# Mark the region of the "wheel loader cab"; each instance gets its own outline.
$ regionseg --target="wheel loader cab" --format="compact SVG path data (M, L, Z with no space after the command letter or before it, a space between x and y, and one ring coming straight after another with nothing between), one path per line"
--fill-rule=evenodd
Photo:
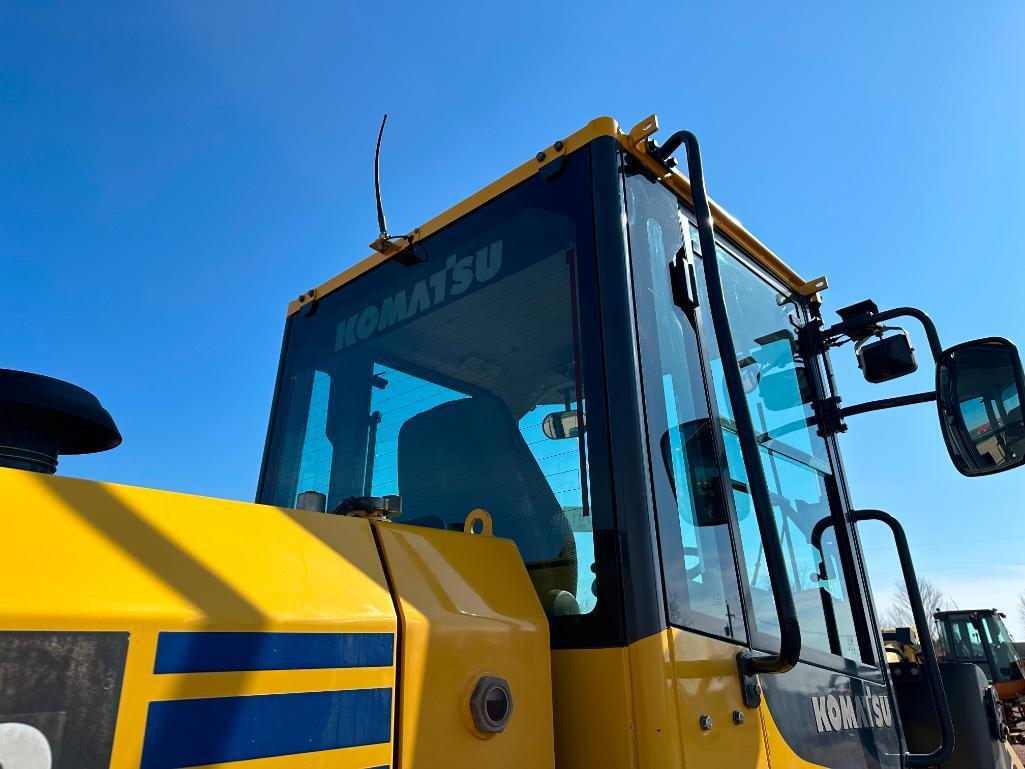
M694 765L900 766L902 751L846 500L836 445L812 426L815 387L824 388L820 361L804 355L797 336L813 315L809 299L793 289L803 283L732 219L721 218L719 261L749 406L756 417L761 459L769 484L804 644L801 660L788 675L761 677L761 695L753 703L736 666L738 653L771 653L780 646L780 622L712 326L701 252L685 187L669 184L627 152L612 121L598 121L484 192L455 215L431 223L396 257L378 257L291 305L258 501L289 507L308 491L322 494L328 513L350 496L400 496L399 524L461 531L470 512L484 508L493 520L495 535L514 540L549 620L551 635L556 765L563 767ZM693 270L692 305L680 301L669 267L679 254ZM822 520L829 523L824 538L812 537Z
M957 610L936 612L935 616L940 632L940 638L944 659L953 662L965 662L977 665L982 669L990 683L999 686L1022 681L1022 663L1021 658L1002 620L1004 615L993 609L983 610Z

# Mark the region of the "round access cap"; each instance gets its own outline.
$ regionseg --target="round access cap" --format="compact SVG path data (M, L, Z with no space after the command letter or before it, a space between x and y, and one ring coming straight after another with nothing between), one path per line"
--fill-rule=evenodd
M480 677L471 696L470 706L472 717L477 730L488 735L504 731L510 719L513 705L511 691L508 683L505 679L495 676L485 675Z

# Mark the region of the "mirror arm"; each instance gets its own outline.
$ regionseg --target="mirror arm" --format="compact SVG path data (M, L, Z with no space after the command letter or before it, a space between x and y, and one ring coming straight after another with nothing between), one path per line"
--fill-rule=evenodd
M738 357L731 330L721 272L716 254L714 226L706 191L697 136L688 131L678 131L670 137L662 148L652 147L654 156L668 165L669 156L681 145L685 146L692 201L698 229L708 295L708 304L721 360L728 397L734 411L734 417L750 494L762 544L780 630L780 645L778 654L756 654L750 651L739 652L737 659L744 702L749 707L756 707L760 701L760 691L754 675L761 673L784 673L798 664L802 644L800 627L784 554L753 422L742 379Z
M839 409L837 413L841 419L851 416L874 411L937 401L937 395L935 391L928 391L908 395L881 399L853 405L849 407ZM816 415L807 418L791 422L774 429L771 436L767 433L758 435L758 443L762 443L769 437L778 438L801 429L819 425L821 421Z
M943 350L935 325L929 316L921 310L911 307L901 307L873 314L867 317L861 317L839 323L822 330L823 337L830 343L844 337L849 337L859 331L865 331L888 320L900 317L912 317L918 320L924 328L934 361L938 361Z
M889 398L880 399L854 405L840 409L840 414L842 418L868 412L936 401L937 395L934 390L914 394Z
M912 613L919 638L930 690L939 722L940 745L929 754L911 753L906 754L906 767L929 767L943 764L950 756L954 748L954 727L924 607L918 585L918 581L906 535L902 525L891 515L878 509L852 510L849 518L854 523L865 521L878 521L887 525L893 535Z

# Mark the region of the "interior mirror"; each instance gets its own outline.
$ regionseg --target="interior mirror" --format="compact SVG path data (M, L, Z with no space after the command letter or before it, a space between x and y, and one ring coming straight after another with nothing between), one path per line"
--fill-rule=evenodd
M711 424L707 419L699 419L681 425L664 433L660 442L663 462L675 496L689 493L690 503L681 507L681 517L686 515L691 524L698 527L724 525L728 522L722 491L722 479ZM688 513L682 512L685 507Z
M856 350L857 360L865 379L871 383L881 383L913 373L918 369L913 347L907 333L901 329L899 333L872 342L859 345Z
M742 383L745 394L749 394L757 390L761 377L760 365L751 355L737 361L740 369Z
M986 475L1014 468L1025 462L1025 424L1022 417L1021 400L1025 385L1020 357L1013 344L1002 338L988 338L960 344L943 352L937 364L937 399L941 429L953 463L962 474L969 476Z
M585 420L580 412L571 409L560 412L553 412L546 415L542 424L543 433L550 439L578 438L584 427Z

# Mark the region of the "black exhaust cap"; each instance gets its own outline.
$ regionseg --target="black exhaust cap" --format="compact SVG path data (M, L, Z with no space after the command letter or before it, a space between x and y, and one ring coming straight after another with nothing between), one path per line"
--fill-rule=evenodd
M121 443L122 438L111 416L101 405L98 399L85 389L64 381L38 374L0 368L0 466L49 474L55 473L58 455L97 453L114 448Z

